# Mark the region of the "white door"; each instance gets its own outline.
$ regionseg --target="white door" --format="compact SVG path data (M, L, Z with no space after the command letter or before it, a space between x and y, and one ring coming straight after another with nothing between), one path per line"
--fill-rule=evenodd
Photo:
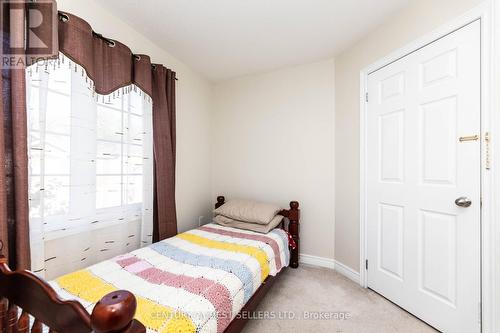
M368 287L374 290L434 327L444 332L480 332L480 140L465 137L480 136L480 22L476 21L368 75L367 148L367 229ZM465 197L456 204L456 198ZM469 199L472 205L465 208Z

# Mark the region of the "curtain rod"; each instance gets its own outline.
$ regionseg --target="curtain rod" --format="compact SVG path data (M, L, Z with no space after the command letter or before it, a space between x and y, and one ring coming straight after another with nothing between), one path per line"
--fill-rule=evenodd
M140 58L140 56L138 55L134 55L135 58L139 60ZM152 69L153 68L156 68L156 64L151 64ZM178 81L178 78L177 77L173 78L177 81Z
M103 35L92 30L92 35L105 41L110 47L114 47L116 46L116 42L113 40L109 38L104 37ZM58 14L59 19L63 22L66 23L68 20L69 22L69 16L63 12L59 11ZM136 59L140 60L140 56L133 54L133 55ZM175 77L175 81L178 81L178 79L179 78ZM153 67L154 67L153 63L152 66Z

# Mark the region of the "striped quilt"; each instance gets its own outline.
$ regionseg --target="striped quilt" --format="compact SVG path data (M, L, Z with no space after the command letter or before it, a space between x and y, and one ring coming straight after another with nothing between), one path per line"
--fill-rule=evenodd
M212 224L203 226L121 256L100 263L79 271L62 276L50 283L61 297L67 299L78 299L90 313L100 297L114 290L123 289L129 290L136 296L138 305L135 318L142 322L150 332L223 332L268 275L275 275L289 263L289 255L287 234L282 229L275 229L266 235Z

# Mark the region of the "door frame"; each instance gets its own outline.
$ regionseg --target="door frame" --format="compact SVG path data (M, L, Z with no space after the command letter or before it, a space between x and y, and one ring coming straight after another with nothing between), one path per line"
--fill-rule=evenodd
M478 318L481 318L482 332L497 332L500 315L500 309L498 305L500 298L500 290L497 286L500 276L500 265L496 264L500 259L500 246L495 245L500 239L500 228L495 228L495 206L500 208L500 190L496 196L494 188L500 188L500 163L495 163L495 157L500 158L500 144L494 142L496 135L500 135L500 94L491 93L500 89L500 65L495 65L500 63L500 4L495 5L495 0L487 0L476 7L421 38L416 40L368 66L360 71L360 247L360 285L367 289L367 272L365 266L365 261L367 257L366 205L367 201L366 180L366 133L367 129L366 116L368 109L367 97L368 81L368 75L377 70L398 60L476 20L481 20L481 195L482 199L481 220L481 302L478 306ZM490 141L489 145L485 143L485 133L489 133ZM486 158L490 160L490 168L486 170Z

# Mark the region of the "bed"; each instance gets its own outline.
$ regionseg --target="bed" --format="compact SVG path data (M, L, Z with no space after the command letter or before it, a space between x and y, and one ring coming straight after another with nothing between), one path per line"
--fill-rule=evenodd
M282 210L279 214L287 218L279 227L266 234L231 228L211 223L137 250L63 276L47 283L28 271L11 272L2 258L0 265L0 332L41 332L48 327L53 332L119 332L124 333L155 332L240 332L259 302L287 266L298 268L299 220L299 204L292 200L289 210ZM215 208L220 207L225 201L224 196L218 196Z

